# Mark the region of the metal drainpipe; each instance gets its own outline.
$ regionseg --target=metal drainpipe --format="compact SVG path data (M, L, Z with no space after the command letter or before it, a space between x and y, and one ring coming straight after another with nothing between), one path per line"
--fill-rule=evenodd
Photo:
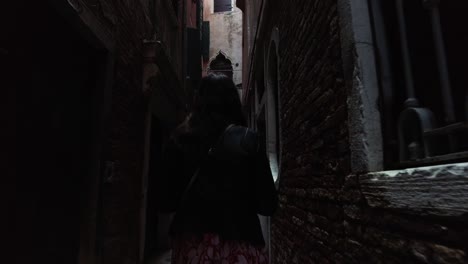
M434 128L433 116L432 112L428 109L420 107L415 93L411 61L408 44L403 0L396 0L396 8L400 34L400 43L402 51L403 66L404 70L407 98L404 104L406 109L400 114L398 125L398 131L399 151L400 161L413 160L430 156L432 147L425 137L423 132L431 130Z
M369 1L369 3L373 20L374 32L376 47L376 52L380 61L379 69L380 73L380 81L382 88L382 92L383 94L382 99L384 103L384 115L387 120L393 120L394 112L394 83L393 78L394 78L391 66L390 56L387 36L382 5L382 2L387 0L377 0L375 1ZM389 142L394 139L394 125L390 122L384 122L386 142Z
M430 13L433 35L433 39L435 47L436 56L439 73L440 83L442 90L442 96L445 114L445 121L449 124L455 122L455 116L453 104L453 100L449 74L447 62L447 58L446 54L440 18L439 8L440 2L439 0L423 0L423 4L426 6Z
M414 83L410 56L409 51L407 36L405 15L404 12L404 7L403 0L396 0L396 6L400 36L400 43L402 51L403 66L404 70L407 98L405 102L405 107L415 107L419 106L419 102L415 97Z

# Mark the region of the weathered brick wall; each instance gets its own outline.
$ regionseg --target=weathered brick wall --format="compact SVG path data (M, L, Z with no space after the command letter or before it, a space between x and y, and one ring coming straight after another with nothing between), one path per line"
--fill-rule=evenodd
M344 259L342 248L339 243L343 241L344 233L343 223L344 217L340 193L346 175L350 173L347 133L346 91L343 79L339 30L337 15L336 1L301 1L294 4L283 2L275 10L280 10L277 24L280 34L279 56L280 60L280 90L282 137L282 162L280 186L280 209L272 220L272 256L274 263L301 263L326 262L331 259Z
M103 161L114 162L114 174L111 181L103 183L102 190L102 210L98 214L102 215L102 223L98 223L99 240L103 263L137 263L138 258L140 221L139 216L141 204L141 186L143 159L144 121L146 106L142 89L142 41L151 37L151 24L147 14L148 10L142 5L142 1L129 1L85 0L86 4L109 32L115 44L115 66L112 91L112 107L106 139Z
M291 2L277 1L266 9L266 28L263 32L264 46L268 46L268 34L274 26L278 26L280 35L279 55L280 59L280 94L282 134L282 165L280 179L280 208L271 221L272 262L279 263L466 263L468 232L466 217L435 217L410 214L383 208L371 208L362 194L358 176L352 175L350 167L350 148L348 136L348 116L347 97L349 89L344 78L341 51L339 19L336 0L326 1L312 0Z

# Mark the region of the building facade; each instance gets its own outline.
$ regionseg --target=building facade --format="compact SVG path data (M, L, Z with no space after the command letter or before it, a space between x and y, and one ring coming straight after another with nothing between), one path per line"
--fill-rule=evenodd
M204 0L203 18L205 25L209 31L209 42L208 53L204 61L203 68L205 74L211 71L217 71L225 74L231 77L236 85L242 84L242 15L242 11L236 7L235 0Z
M7 119L5 148L10 157L4 184L6 229L2 236L8 246L2 261L9 263L142 263L154 247L153 232L157 227L156 208L151 186L155 181L161 149L169 132L186 114L192 81L201 79L201 58L187 48L200 45L200 38L189 38L188 28L198 28L189 23L189 18L201 13L187 4L194 1L161 0L139 1L50 0L41 2L19 1L1 3L0 9L2 85L7 96L6 113L10 113Z
M466 51L458 45L465 45L467 32L456 25L462 21L467 5L461 1L417 1L410 3L399 1L336 0L332 1L238 1L237 5L244 12L243 25L243 100L251 125L263 135L280 195L279 211L270 219L270 251L272 263L467 263L467 200L468 166L466 138L467 134L467 93L462 81L466 79L466 70L461 60L468 58Z

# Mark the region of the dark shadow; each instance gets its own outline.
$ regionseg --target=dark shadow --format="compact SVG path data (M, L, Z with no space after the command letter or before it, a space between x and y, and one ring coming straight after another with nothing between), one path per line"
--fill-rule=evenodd
M97 129L102 86L100 73L105 62L105 54L93 47L47 3L16 1L1 6L1 30L6 33L0 36L1 49L5 51L7 65L2 65L2 89L15 93L16 101L9 115L16 113L16 139L13 156L16 160L8 166L14 166L16 171L11 181L12 187L6 194L10 201L6 212L8 231L2 235L12 249L7 251L7 263L77 263L81 251L89 250L92 255L96 254L96 246L91 238L93 232L88 224L96 221L96 215L91 215L91 204L97 205L97 198L95 194L97 168L96 163Z

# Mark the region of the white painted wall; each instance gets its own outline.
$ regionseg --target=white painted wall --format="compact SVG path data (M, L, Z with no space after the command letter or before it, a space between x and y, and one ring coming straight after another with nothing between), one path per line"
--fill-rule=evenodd
M233 79L235 84L237 85L242 83L242 33L243 13L235 4L235 0L231 1L234 7L231 12L213 13L214 5L214 0L204 0L204 21L210 21L210 52L209 50L210 62L213 60L220 51L232 62L233 70ZM205 72L209 64L204 67Z

